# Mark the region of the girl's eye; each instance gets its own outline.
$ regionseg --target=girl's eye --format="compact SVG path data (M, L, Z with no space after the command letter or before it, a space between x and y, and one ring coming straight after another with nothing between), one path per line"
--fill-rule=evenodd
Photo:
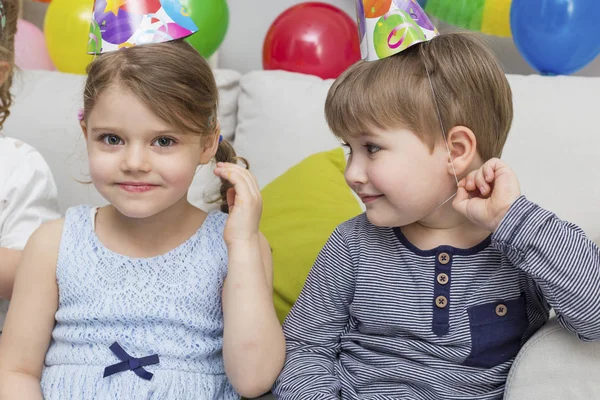
M156 139L154 143L152 144L161 147L167 147L171 146L175 143L174 140L168 137L161 137L157 139Z
M368 153L371 154L373 154L379 151L380 149L380 147L376 145L370 144L366 144L365 147L366 148Z
M113 146L122 144L122 140L117 136L108 134L110 135L105 135L101 137L101 139L105 144Z

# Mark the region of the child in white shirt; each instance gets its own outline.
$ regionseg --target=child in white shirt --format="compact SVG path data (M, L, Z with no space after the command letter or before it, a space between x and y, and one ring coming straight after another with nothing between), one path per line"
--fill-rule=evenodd
M30 146L18 140L0 135L0 332L1 332L13 285L16 269L20 259L21 252L30 236L44 221L60 218L55 184L50 169L40 154ZM19 0L1 0L0 5L0 133L4 122L9 115L12 98L10 92L14 68L14 38L16 30L19 6Z

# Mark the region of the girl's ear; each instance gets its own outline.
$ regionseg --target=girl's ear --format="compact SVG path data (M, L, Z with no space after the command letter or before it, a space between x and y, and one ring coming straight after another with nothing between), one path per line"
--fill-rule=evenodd
M218 122L215 131L211 135L207 136L203 147L202 152L200 159L200 164L206 164L210 162L215 156L220 142L220 125Z
M83 137L84 135L85 140L87 140L87 129L85 121L81 120L80 123L80 127L82 131Z

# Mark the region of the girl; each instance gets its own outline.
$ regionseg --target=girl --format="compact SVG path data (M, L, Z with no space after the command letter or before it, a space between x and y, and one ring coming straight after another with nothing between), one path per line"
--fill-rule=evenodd
M88 67L81 126L86 141L92 183L111 204L101 208L82 206L69 209L64 219L44 225L34 234L25 251L0 349L0 399L41 399L236 399L240 396L255 397L269 390L282 366L286 347L271 299L272 265L268 243L258 230L262 204L256 181L246 168L236 165L233 147L220 139L217 118L217 87L208 64L189 44L180 41L143 45L101 55ZM223 212L204 213L187 202L187 193L197 167L209 163L214 157L218 162L214 173L222 179Z
M43 222L60 217L55 183L49 168L42 156L30 146L12 138L0 135L0 300L0 331L1 333L8 304L7 300L11 297L16 270L23 248L31 235ZM2 130L4 122L9 115L12 102L11 89L14 68L14 40L17 28L17 22L19 11L19 0L1 0L0 5L0 132Z

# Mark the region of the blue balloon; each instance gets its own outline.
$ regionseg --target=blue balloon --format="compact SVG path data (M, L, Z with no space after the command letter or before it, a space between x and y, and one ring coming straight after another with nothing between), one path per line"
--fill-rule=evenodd
M513 0L510 12L510 22L513 39L520 53L531 66L543 74L549 75L570 74L582 68L593 60L600 52L600 0Z

